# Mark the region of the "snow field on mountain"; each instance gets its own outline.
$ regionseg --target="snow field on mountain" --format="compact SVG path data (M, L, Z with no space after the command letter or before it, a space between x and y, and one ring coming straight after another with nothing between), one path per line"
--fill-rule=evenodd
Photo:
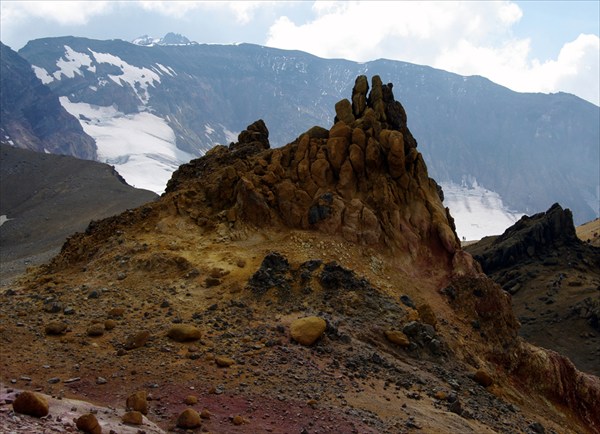
M507 228L511 226L524 215L510 210L505 206L499 194L481 187L475 183L470 186L451 183L441 183L444 194L444 205L448 207L455 222L457 234L461 240L478 240L486 236L502 234Z
M175 134L164 119L147 112L125 115L113 107L94 106L86 103L73 103L66 97L60 97L60 102L65 109L79 120L85 132L96 140L98 157L99 161L113 165L119 174L132 186L153 191L159 194L163 193L171 174L182 164L196 157L177 148Z

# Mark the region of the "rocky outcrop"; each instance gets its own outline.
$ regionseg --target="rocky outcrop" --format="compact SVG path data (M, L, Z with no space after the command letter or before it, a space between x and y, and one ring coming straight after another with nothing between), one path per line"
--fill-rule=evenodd
M570 209L564 209L556 202L548 211L529 216L524 216L516 223L505 231L502 235L495 239L489 247L482 251L475 248L471 250L474 258L480 262L484 271L488 273L517 264L521 261L535 257L542 257L549 252L559 247L577 244L581 244L577 237L573 221L573 217Z
M283 148L269 150L268 133L263 121L257 121L239 135L238 142L227 147L217 146L203 157L180 167L169 183L167 191L180 214L189 216L201 226L213 224L219 218L225 219L233 228L279 226L320 231L364 245L383 246L412 254L413 258L435 255L451 256L459 246L452 222L441 200L437 183L428 177L426 167L415 140L408 129L406 114L400 103L394 99L391 84L384 85L378 76L373 76L370 94L366 76L361 76L356 79L351 101L343 100L336 104L336 123L328 130L314 127Z

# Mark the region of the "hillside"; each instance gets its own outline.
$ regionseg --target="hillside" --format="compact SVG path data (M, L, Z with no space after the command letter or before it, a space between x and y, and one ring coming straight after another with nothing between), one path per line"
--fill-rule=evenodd
M600 133L599 108L572 95L562 93L550 95L517 93L477 76L465 77L423 66L383 59L362 63L336 59L323 59L298 51L288 51L247 44L233 45L139 46L120 40L102 41L71 37L31 40L20 52L35 68L37 75L60 96L64 106L79 119L84 129L98 141L100 159L116 166L118 171L132 184L160 191L169 178L178 165L204 153L215 145L233 142L239 132L259 116L270 126L271 143L275 148L293 140L312 126L332 124L335 114L331 109L336 102L350 93L355 76L366 73L379 75L384 83L394 82L394 91L411 114L410 128L419 141L419 148L433 176L450 190L460 187L463 192L456 198L457 209L465 202L466 208L480 205L485 211L493 205L508 218L507 225L515 221L514 212L532 214L559 202L573 211L577 224L598 217L598 170ZM465 200L479 188L490 191L474 205ZM132 178L141 165L157 176L143 180Z
M70 155L80 158L93 160L97 158L95 141L85 133L78 121L62 107L57 96L35 76L30 64L11 49L0 42L0 143L8 144L25 149L56 154Z
M126 184L110 166L96 162L76 159L72 157L40 153L20 149L7 145L0 145L0 215L7 219L0 227L0 261L3 281L20 273L27 267L45 262L55 255L67 238L75 232L84 230L91 221L111 216L153 200L157 197L153 192L137 190Z
M489 237L464 248L481 263L485 273L512 295L514 312L521 324L520 334L528 340L545 348L549 348L568 356L578 368L596 375L600 375L600 341L598 335L600 331L600 248L587 241L581 241L577 236L570 210L555 204L546 212L524 217L498 237Z
M517 336L518 323L512 312L509 295L481 273L477 264L460 247L451 217L442 204L439 186L431 177L407 124L407 112L379 77L358 76L349 97L335 104L336 121L330 128L312 127L286 146L271 148L269 131L262 119L249 124L229 146L219 146L178 169L160 199L120 215L96 222L70 238L50 264L32 271L8 290L0 309L2 342L11 348L2 358L1 380L17 389L37 389L51 395L87 399L125 417L125 410L138 411L165 431L189 429L225 433L260 432L328 432L397 433L422 432L501 433L528 432L593 433L599 430L600 379L580 372L564 356L531 345ZM89 410L77 408L77 417ZM97 414L102 426L105 414Z

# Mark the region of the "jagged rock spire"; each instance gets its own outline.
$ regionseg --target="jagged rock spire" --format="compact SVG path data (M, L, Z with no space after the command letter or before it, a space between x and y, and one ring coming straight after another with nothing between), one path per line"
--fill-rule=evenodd
M233 227L248 225L259 227L281 225L291 228L310 229L340 235L347 240L367 245L382 245L404 249L415 255L425 248L453 253L459 246L451 218L442 204L436 182L429 178L423 158L416 148L417 144L406 125L407 117L402 105L394 99L392 84L383 85L379 76L373 76L370 94L366 76L356 78L351 101L346 99L336 103L336 123L328 130L315 126L286 146L269 150L267 129L263 121L257 121L240 134L238 143L214 148L206 156L181 167L172 177L166 192L173 195L179 211L202 223L209 221L217 216L224 216ZM254 151L239 152L250 146Z

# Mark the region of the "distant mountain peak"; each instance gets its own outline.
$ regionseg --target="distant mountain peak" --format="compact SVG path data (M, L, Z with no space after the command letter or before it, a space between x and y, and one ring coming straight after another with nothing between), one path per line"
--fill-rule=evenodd
M195 45L199 43L191 41L186 37L182 35L177 33L169 32L164 37L160 38L155 38L147 35L143 35L131 41L133 44L143 46L150 46L159 45L163 46L172 45Z

